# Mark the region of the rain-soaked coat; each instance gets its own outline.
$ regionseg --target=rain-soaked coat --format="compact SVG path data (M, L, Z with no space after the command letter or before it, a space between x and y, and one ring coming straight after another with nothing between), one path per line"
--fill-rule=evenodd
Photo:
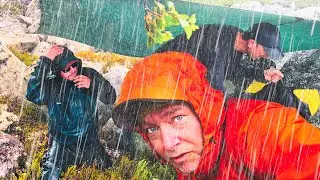
M213 89L205 78L206 68L190 55L176 52L168 52L153 55L144 59L133 67L126 76L123 82L120 95L117 101L113 118L116 124L130 130L137 130L152 147L147 136L139 127L142 120L140 116L144 106L149 104L163 102L169 103L175 100L181 100L191 104L200 121L204 142L204 147L199 165L195 172L191 175L192 179L320 179L320 131L310 124L298 114L296 109L284 107L279 104L270 102L241 99L234 99L224 100L222 92ZM178 179L186 179L191 178L178 172Z
M69 144L76 142L78 138L88 134L88 141L91 138L96 138L94 123L97 117L97 101L100 100L106 104L113 104L116 98L115 90L108 81L103 78L98 72L90 68L81 67L81 60L76 58L71 51L65 48L63 54L57 57L53 61L44 56L40 57L36 67L28 83L28 87L26 97L31 102L42 105L46 105L48 107L49 121L49 131L55 140ZM79 63L78 73L89 77L91 81L89 89L82 88L78 89L73 82L62 79L59 74L60 70L68 63L74 60Z
M267 59L252 60L249 58L243 58L243 53L234 49L235 40L238 33L243 33L243 31L237 27L226 25L212 24L208 24L202 26L192 34L192 35L188 41L185 34L180 35L164 44L160 48L155 51L157 53L170 51L185 52L189 53L198 59L203 64L207 67L208 71L207 79L215 89L224 90L223 82L226 79L230 80L238 87L244 86L245 87L251 83L253 79L257 80L261 82L265 82L264 75L264 70L268 69L272 66L275 67L275 64L271 60ZM240 88L235 95L239 97ZM243 86L242 83L246 83Z

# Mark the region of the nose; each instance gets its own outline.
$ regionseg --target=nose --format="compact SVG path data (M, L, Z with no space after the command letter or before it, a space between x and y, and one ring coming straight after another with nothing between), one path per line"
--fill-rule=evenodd
M175 150L176 147L181 143L181 139L179 137L179 130L175 129L177 128L171 127L170 125L166 125L163 127L161 127L161 133L164 149L167 151L171 151Z
M70 72L72 72L72 73L76 71L77 68L75 67L70 66Z

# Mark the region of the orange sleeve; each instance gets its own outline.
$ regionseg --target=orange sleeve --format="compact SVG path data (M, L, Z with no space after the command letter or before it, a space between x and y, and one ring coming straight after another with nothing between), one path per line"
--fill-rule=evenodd
M264 103L251 112L244 126L240 129L240 133L246 134L245 138L246 146L244 160L250 170L254 171L253 174L256 174L262 178L273 177L277 179L320 179L320 130L308 122L300 116L295 108L287 108L275 103L271 103L267 107Z

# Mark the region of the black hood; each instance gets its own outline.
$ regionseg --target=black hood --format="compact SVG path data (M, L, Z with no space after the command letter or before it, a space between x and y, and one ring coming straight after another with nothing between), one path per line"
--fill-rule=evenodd
M66 47L64 47L64 49L63 53L55 57L53 62L58 66L60 70L64 68L68 63L75 60L79 63L79 67L77 68L81 69L82 63L81 59L77 58L71 50L70 50Z

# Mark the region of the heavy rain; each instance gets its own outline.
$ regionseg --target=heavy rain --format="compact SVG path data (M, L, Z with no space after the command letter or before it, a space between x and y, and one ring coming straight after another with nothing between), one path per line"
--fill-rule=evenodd
M254 1L244 0L240 1L230 0L215 1L207 0L112 0L0 0L0 179L182 179L320 179L320 19L320 3L302 0Z

